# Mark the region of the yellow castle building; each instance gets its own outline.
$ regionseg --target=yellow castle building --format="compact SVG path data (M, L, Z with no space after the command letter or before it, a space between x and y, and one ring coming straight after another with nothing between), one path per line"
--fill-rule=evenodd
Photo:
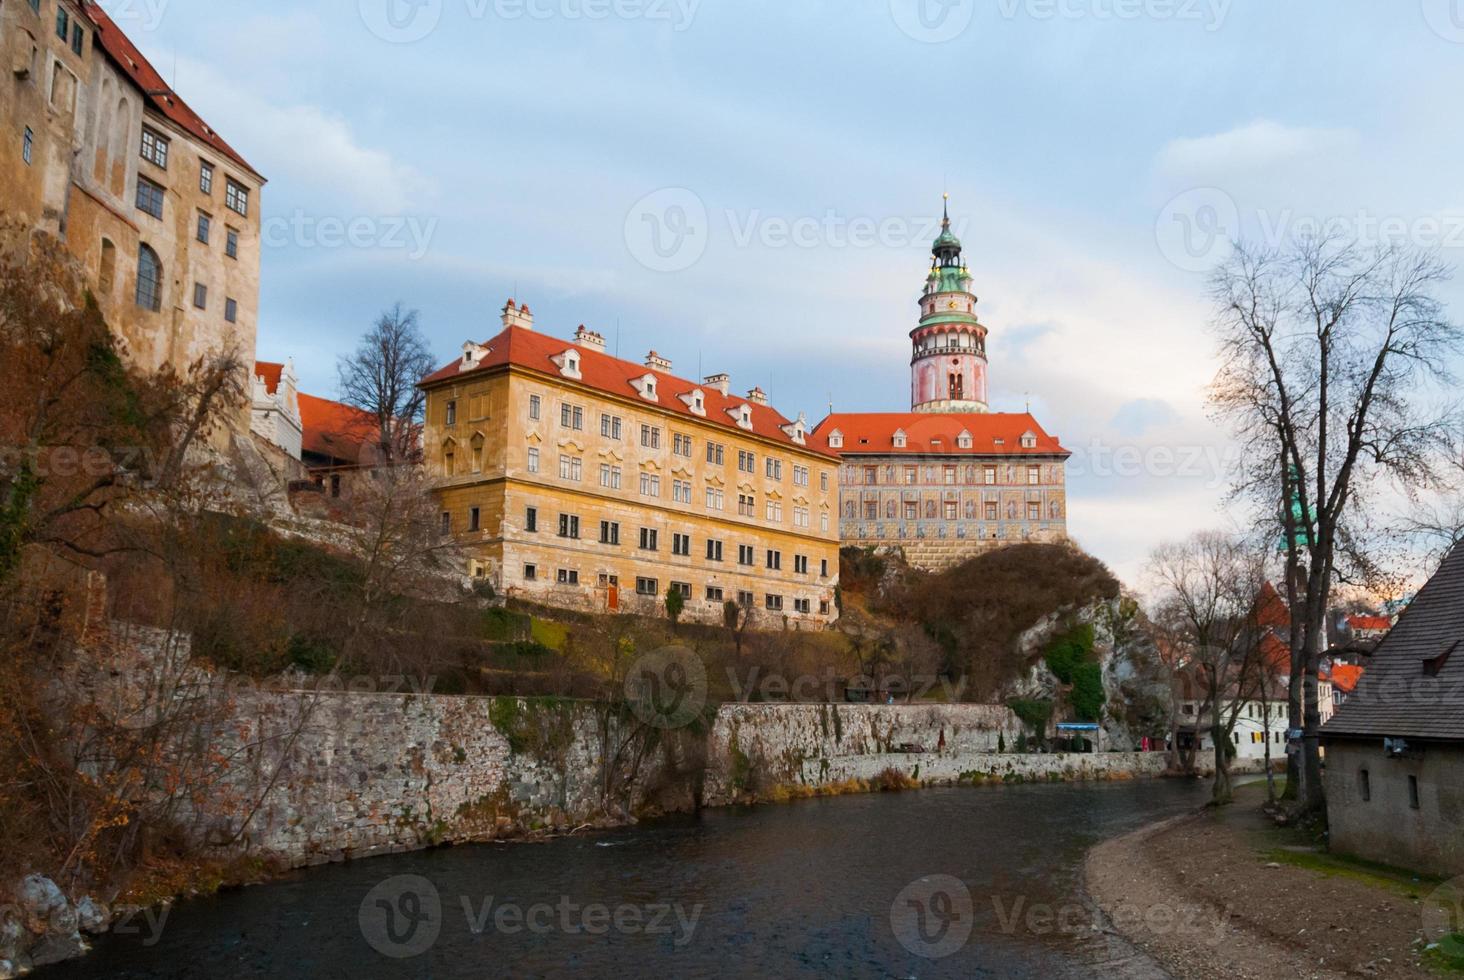
M837 455L813 445L803 416L790 420L771 407L760 388L734 397L727 374L713 375L699 384L671 374L672 364L652 351L642 365L610 356L600 335L581 327L569 341L535 331L531 311L510 301L503 310L503 331L484 343L464 343L461 357L422 380L427 396L424 436L427 465L436 478L443 532L454 535L468 553L471 573L501 592L560 607L662 615L669 590L682 593L686 619L721 623L726 602L736 602L757 626L824 625L838 617L834 596L838 580Z

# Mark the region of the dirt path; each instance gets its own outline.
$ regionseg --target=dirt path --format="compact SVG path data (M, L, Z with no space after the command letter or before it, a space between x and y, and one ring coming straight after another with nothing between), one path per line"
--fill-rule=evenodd
M1433 884L1328 866L1333 860L1300 842L1293 831L1278 831L1258 810L1254 791L1218 814L1207 811L1170 820L1094 847L1085 864L1086 887L1117 933L1144 949L1180 980L1257 980L1343 977L1438 978L1419 962L1423 921L1420 900Z

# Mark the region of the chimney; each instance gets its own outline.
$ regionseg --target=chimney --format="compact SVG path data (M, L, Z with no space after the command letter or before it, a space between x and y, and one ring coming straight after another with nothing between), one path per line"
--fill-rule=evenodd
M581 346L594 348L603 352L607 346L604 337L599 333L589 330L581 323L574 334L574 342Z
M730 376L726 373L718 373L705 377L704 382L708 387L716 388L724 396L729 395L730 389Z
M756 404L763 405L768 405L768 399L766 393L759 387L755 387L748 392L748 400Z
M533 330L533 317L528 305L518 306L513 299L509 299L502 312L502 323L505 328L517 326L528 330Z
M647 354L645 361L645 366L651 369L669 373L672 369L672 363L653 350Z

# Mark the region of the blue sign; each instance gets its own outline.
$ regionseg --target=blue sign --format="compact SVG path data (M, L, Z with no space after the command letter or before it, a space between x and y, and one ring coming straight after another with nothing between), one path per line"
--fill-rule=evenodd
M1095 723L1058 723L1056 727L1060 730L1085 731L1098 731L1099 725Z

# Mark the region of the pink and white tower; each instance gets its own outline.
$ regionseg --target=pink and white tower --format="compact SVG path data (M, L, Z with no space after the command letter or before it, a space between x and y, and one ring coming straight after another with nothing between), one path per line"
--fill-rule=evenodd
M934 241L932 266L920 301L921 319L910 335L913 343L911 401L912 411L933 413L988 412L987 385L986 328L979 322L974 308L978 299L971 291L972 279L961 258L962 244L951 231L947 202L940 236Z

